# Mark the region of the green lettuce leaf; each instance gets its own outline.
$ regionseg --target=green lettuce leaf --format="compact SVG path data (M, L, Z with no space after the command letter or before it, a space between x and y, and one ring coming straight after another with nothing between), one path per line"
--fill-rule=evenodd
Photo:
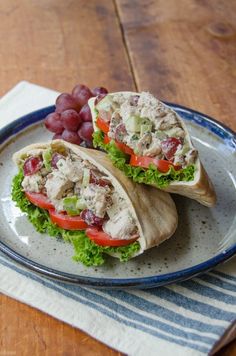
M140 248L140 244L136 242L126 246L118 247L103 247L97 245L86 236L85 231L74 231L64 230L51 222L48 212L30 203L23 192L21 184L24 177L22 169L13 179L12 186L12 200L16 202L16 206L20 208L22 212L26 213L30 222L32 223L36 230L40 233L46 233L53 237L58 237L69 243L73 244L75 254L73 257L74 260L82 263L86 266L99 266L105 263L105 254L115 254L119 258L121 262L126 262L138 252Z
M167 173L159 172L155 165L150 165L148 169L145 169L141 167L134 167L128 164L129 156L124 153L119 149L118 149L113 140L108 144L104 144L104 134L99 130L93 133L93 143L94 147L98 147L107 152L114 166L124 172L127 177L132 178L135 182L148 184L155 185L159 188L164 188L168 186L171 182L176 181L190 181L194 179L195 167L194 165L191 165L182 169L176 172L172 166Z

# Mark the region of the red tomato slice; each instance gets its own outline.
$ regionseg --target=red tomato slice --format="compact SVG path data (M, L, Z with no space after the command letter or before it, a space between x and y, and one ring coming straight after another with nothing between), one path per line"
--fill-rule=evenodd
M111 139L106 135L104 135L104 140L102 141L106 144L110 143Z
M45 195L41 193L25 192L25 194L28 200L33 204L43 209L54 209L54 206L50 201Z
M130 161L129 164L133 166L136 166L145 168L149 168L149 167L150 164L154 164L158 169L161 172L165 173L169 171L170 166L173 166L175 170L177 170L181 169L181 166L177 166L170 162L165 160L161 160L145 156L141 156L131 155Z
M115 141L115 143L120 150L125 153L129 155L130 155L134 154L133 149L130 148L130 147L123 143Z
M88 226L83 219L79 216L70 216L64 213L59 213L54 210L55 209L50 209L49 212L50 218L53 223L66 230L85 230Z
M96 123L97 127L103 132L106 134L109 132L109 123L108 123L100 118L101 117L98 117Z
M86 235L99 246L108 246L113 247L124 246L128 245L137 240L137 237L132 239L127 240L123 239L115 239L111 238L111 236L101 230L98 229L94 227L90 227L86 229Z
M134 154L133 150L130 147L123 143L119 142L115 140L114 140L117 147L118 148L123 152L130 155ZM112 140L106 135L104 137L104 143L107 144Z

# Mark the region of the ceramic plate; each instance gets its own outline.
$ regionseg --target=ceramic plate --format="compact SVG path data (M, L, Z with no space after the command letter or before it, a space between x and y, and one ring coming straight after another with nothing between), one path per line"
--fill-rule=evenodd
M54 110L54 106L36 111L17 120L0 130L0 163L1 167L0 184L1 188L0 199L0 250L13 259L34 271L59 280L99 287L126 287L147 288L167 284L194 276L228 259L236 253L236 180L236 140L235 135L231 130L207 116L180 106L169 104L179 113L186 122L194 144L199 151L201 159L212 180L216 190L218 201L215 208L207 208L194 201L177 195L173 195L179 215L179 226L174 236L157 248L153 248L136 258L124 264L113 258L109 257L106 265L102 267L88 268L76 263L72 260L73 252L72 246L57 239L37 233L24 215L14 205L10 198L11 180L17 171L11 159L12 154L27 144L49 140L51 135L42 124L42 120L46 115Z

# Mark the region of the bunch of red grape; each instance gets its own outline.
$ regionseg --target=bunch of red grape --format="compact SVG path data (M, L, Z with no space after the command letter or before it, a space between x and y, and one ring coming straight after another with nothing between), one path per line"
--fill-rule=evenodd
M95 97L99 95L108 93L107 89L101 87L97 87L91 90L85 85L78 84L73 89L71 94L67 93L61 93L56 100L56 108L55 112L49 114L45 119L45 125L48 130L54 133L53 139L62 139L69 142L87 147L92 147L92 136L93 132L92 117L90 109L88 105L88 101L91 97Z

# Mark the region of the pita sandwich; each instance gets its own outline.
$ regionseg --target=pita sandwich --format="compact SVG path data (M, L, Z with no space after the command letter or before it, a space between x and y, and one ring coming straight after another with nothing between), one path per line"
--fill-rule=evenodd
M92 113L94 129L94 145L106 151L113 164L136 182L148 184L165 191L182 195L196 200L203 205L210 207L214 206L216 199L214 188L200 160L198 152L193 145L185 123L175 111L149 93L117 92L92 98L88 101Z
M44 197L49 205L44 208L49 211L49 215L52 221L62 229L76 230L76 225L79 230L84 230L88 237L100 246L116 247L125 246L134 243L139 243L139 248L134 255L140 254L151 247L157 246L172 235L176 231L178 217L175 205L169 194L150 186L137 184L125 176L120 170L113 166L107 154L96 150L88 149L60 140L55 140L50 142L32 144L13 154L13 160L23 172L21 187L25 195L30 202L42 208L40 201L40 195ZM81 226L71 223L78 218L84 222ZM112 253L106 252L117 257L114 248Z

